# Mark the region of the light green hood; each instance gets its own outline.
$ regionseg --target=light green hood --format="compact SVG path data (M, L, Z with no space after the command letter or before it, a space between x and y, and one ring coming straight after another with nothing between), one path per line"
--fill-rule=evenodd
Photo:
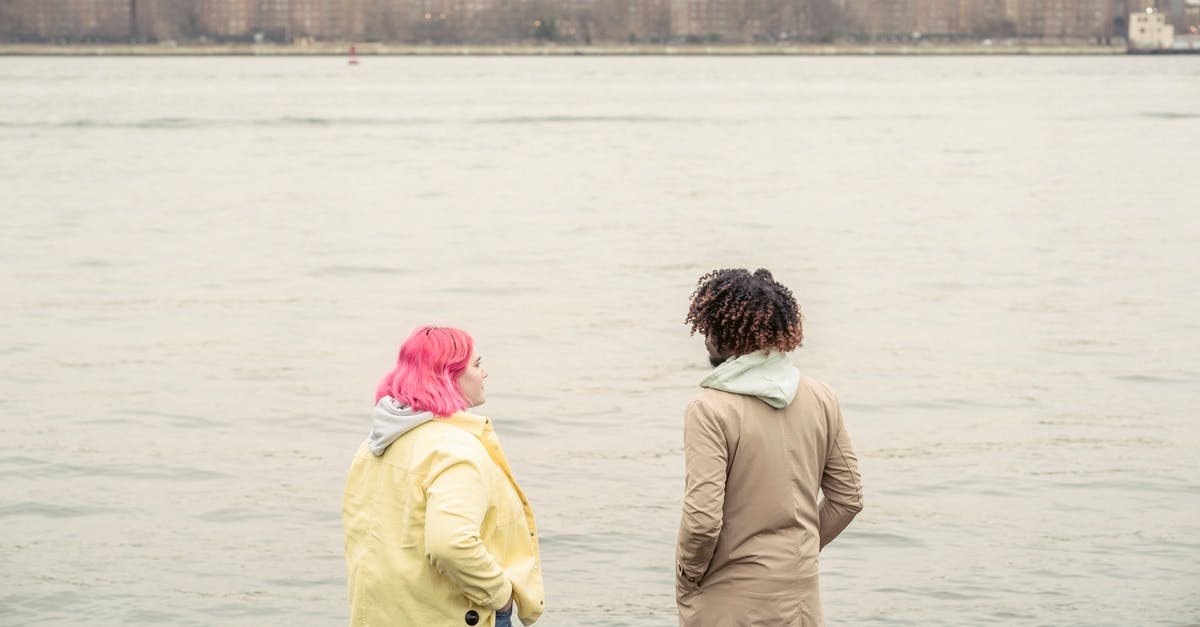
M775 408L780 409L786 407L795 396L800 379L799 369L790 362L784 353L776 351L765 354L759 350L727 361L715 368L711 374L701 381L700 386L743 395L755 396Z

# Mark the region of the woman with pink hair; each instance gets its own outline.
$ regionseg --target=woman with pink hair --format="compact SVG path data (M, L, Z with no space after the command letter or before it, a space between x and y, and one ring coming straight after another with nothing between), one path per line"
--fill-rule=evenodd
M352 462L345 491L343 511L351 625L393 625L510 627L514 603L522 624L531 625L545 610L536 525L528 501L515 480L489 418L466 411L483 404L486 373L469 334L450 327L423 326L415 329L401 347L396 366L378 384L372 429Z

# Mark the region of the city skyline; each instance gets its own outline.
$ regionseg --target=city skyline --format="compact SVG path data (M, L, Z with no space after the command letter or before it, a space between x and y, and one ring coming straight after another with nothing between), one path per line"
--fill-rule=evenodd
M310 41L376 42L420 44L476 43L491 44L550 40L575 43L652 42L730 43L825 42L840 40L892 41L922 39L942 41L1009 37L1080 43L1106 43L1125 36L1126 17L1133 12L1157 7L1180 30L1196 20L1181 0L823 0L0 0L0 41L79 43L97 42L264 41L291 43Z

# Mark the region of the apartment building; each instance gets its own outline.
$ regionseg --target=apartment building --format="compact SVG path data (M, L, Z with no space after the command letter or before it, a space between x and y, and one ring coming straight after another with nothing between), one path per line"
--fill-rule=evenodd
M916 31L915 4L916 0L845 0L845 11L858 32L872 38L908 38Z
M662 41L669 37L671 30L671 0L630 0L626 9L626 24L629 35L636 40L655 40Z
M199 0L199 19L203 31L208 33L217 38L236 38L249 36L257 26L257 20L255 0Z
M960 34L968 31L969 25L965 23L968 13L965 0L914 0L914 31L927 35L947 35Z
M1111 0L1019 0L1016 24L1019 35L1055 40L1077 40L1103 37L1111 33L1112 9Z
M731 3L724 0L671 0L670 14L671 30L673 35L687 37L728 37L736 33L731 14Z
M0 36L17 39L24 38L64 41L106 41L128 39L136 17L132 12L133 4L130 0L11 0L3 5L4 13L0 13Z

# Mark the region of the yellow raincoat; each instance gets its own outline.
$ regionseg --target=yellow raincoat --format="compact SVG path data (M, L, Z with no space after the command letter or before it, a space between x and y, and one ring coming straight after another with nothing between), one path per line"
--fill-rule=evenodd
M476 625L487 627L495 624L495 611L514 598L514 613L527 626L544 613L544 592L535 522L528 501L514 479L489 418L460 411L449 417L428 420L405 432L377 456L367 441L361 446L350 468L344 499L343 510L351 625L430 627Z

